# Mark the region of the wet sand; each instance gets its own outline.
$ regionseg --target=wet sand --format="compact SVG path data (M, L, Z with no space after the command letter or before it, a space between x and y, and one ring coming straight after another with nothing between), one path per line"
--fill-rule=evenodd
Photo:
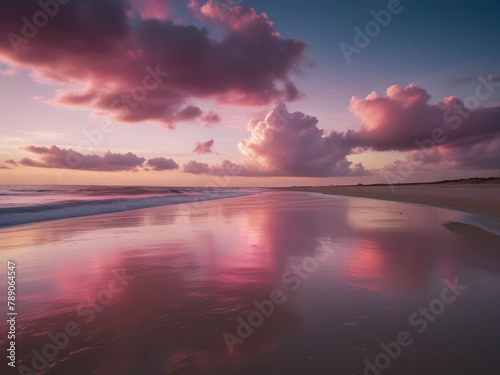
M497 217L500 217L500 183L479 183L475 184L459 183L444 183L442 184L408 185L380 186L343 186L321 187L297 187L287 188L287 190L298 191L313 192L336 195L361 197L420 204L462 211L472 213Z
M73 334L51 360L35 359L40 374L86 374L363 374L368 362L374 364L382 351L380 344L397 341L398 335L407 331L409 344L388 365L383 374L427 375L442 374L499 374L500 364L498 349L500 342L500 268L499 237L465 223L466 215L453 211L377 200L295 192L271 192L253 196L208 202L200 212L190 203L25 225L0 229L0 256L4 265L9 259L17 263L18 307L17 364L33 368L34 353L51 354L49 333L56 335L70 327ZM436 304L447 284L456 280L467 289L443 294L452 302ZM410 319L421 307L433 310L423 332L423 317ZM255 326L239 330L246 337L238 336L238 326L250 319ZM269 318L255 313L261 305ZM0 277L6 281L5 269L0 269Z

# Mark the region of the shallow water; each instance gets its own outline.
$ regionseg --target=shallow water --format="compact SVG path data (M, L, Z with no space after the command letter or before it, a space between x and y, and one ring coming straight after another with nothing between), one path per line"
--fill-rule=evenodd
M16 262L17 286L17 364L31 368L38 366L42 374L378 374L500 374L500 270L499 237L464 223L464 214L435 208L367 199L292 192L272 192L247 197L209 201L203 205L183 204L23 225L0 229L0 256L4 265L9 260ZM58 336L60 347L55 354L48 333ZM383 355L382 343L394 348L393 358ZM403 333L405 346L389 345ZM68 324L75 337L60 335ZM448 287L456 281L463 287L454 293ZM420 307L431 308L427 316L419 312ZM6 267L0 270L1 280L6 280ZM55 357L46 362L37 353ZM6 316L4 298L0 310ZM265 315L257 311L257 306L263 306Z
M202 201L237 197L251 195L269 189L249 188L239 188L207 187L203 188L183 187L135 187L113 186L57 185L0 185L0 228L4 227L38 222L103 214L182 203L198 202Z

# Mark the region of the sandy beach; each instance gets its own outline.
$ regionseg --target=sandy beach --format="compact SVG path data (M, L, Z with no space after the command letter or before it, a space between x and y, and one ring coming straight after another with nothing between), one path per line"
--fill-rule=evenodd
M497 180L491 183L465 183L459 182L435 184L425 184L382 186L340 186L318 187L291 187L286 190L312 192L335 195L361 197L426 205L438 207L489 216L500 217L500 181Z
M0 260L17 264L18 306L16 345L19 365L47 375L172 374L373 374L366 368L381 362L382 345L391 345L403 336L404 345L384 373L413 375L462 374L497 374L500 364L496 355L500 342L498 335L500 308L500 258L498 237L465 223L460 212L379 200L293 192L268 192L251 196L210 201L201 209L188 203L1 228ZM7 277L3 268L0 277Z

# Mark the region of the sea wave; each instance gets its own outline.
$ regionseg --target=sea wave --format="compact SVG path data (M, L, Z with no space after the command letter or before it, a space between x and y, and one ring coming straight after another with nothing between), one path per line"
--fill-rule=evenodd
M254 194L255 192L244 190L214 191L202 193L192 191L180 191L176 193L170 189L171 194L167 195L154 196L130 198L112 198L81 200L68 200L51 203L26 206L8 207L0 208L0 227L10 226L44 221L79 217L117 212L138 209L183 203L240 197Z

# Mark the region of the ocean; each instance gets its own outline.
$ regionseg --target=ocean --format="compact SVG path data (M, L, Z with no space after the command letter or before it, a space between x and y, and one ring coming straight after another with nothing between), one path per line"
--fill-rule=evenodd
M226 188L208 187L204 188L194 187L106 186L71 185L0 185L0 227L52 220L87 216L182 203L194 203L217 199L232 198L250 195L266 190L259 188Z

